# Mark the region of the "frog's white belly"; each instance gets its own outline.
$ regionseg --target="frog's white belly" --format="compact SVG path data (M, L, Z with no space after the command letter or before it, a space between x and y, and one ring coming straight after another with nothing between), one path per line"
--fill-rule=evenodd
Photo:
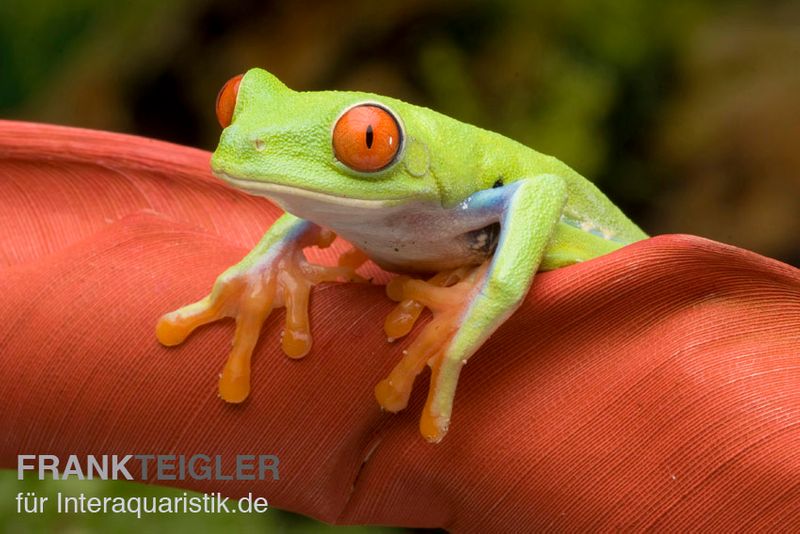
M466 203L452 208L445 208L433 202L405 201L359 200L343 198L272 184L255 184L237 180L236 185L245 188L250 192L271 199L288 212L332 230L365 253L382 268L393 271L407 271L428 272L454 268L462 265L480 263L494 252L499 232L499 212L483 209L469 209Z
M326 206L315 206L312 212L305 213L287 205L287 211L331 229L364 252L384 269L395 271L436 271L482 262L494 251L499 231L494 222L475 218L471 220L454 222L454 213L439 206L418 204L361 212L351 209L330 209Z

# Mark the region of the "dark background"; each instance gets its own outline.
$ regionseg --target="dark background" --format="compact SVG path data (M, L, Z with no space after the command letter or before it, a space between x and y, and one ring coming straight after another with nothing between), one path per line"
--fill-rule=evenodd
M565 161L592 180L649 233L691 233L742 246L800 266L800 25L800 6L797 2L678 0L663 3L622 0L538 2L515 0L492 2L432 0L318 2L146 0L135 2L103 2L99 0L6 0L0 4L0 116L121 131L212 149L220 131L213 114L216 91L229 77L253 66L265 67L294 89L356 89L383 93L438 110L468 122L497 131Z

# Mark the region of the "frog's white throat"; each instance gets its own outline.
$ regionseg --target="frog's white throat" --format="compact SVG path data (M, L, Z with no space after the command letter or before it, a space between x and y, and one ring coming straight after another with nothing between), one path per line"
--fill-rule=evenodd
M244 190L251 194L268 198L277 204L283 209L300 217L314 220L313 214L317 214L319 210L325 206L335 207L348 210L351 214L358 213L351 210L382 210L404 202L400 200L385 200L357 199L338 196L286 185L238 178L222 172L213 172L217 177L239 189Z

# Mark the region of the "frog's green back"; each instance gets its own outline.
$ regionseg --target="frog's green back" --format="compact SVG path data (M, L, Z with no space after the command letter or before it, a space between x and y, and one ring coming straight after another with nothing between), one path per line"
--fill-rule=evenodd
M409 130L416 140L436 148L432 150L431 171L438 182L443 204L454 205L477 191L544 174L560 176L567 183L568 197L562 221L581 230L624 244L644 239L648 236L635 224L592 183L557 158L540 153L500 134L461 122L428 109L399 102Z

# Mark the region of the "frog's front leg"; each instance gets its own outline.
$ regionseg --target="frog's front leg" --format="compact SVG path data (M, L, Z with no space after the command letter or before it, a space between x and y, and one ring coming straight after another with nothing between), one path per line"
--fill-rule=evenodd
M428 364L432 370L429 393L420 421L420 431L427 440L437 442L443 438L448 429L459 372L466 361L513 312L524 299L556 228L567 198L565 181L555 175L542 175L514 182L504 187L475 193L470 204L476 209L493 209L498 211L501 228L500 238L492 259L475 268L440 274L429 282L405 279L389 287L390 297L402 301L394 318L386 323L389 338L408 333L421 304L431 308L434 318L405 352L405 356L388 377L376 386L376 397L381 406L390 411L398 411L406 406L415 376Z
M355 272L358 261L336 267L325 267L308 263L303 253L304 248L312 246L328 247L336 235L312 223L287 213L277 220L260 241L242 261L227 270L217 278L210 294L198 301L162 316L156 327L157 338L163 344L169 346L179 344L197 327L225 317L236 317L236 327L232 349L219 380L219 395L228 402L241 402L248 396L250 389L250 359L264 321L273 308L286 307L286 325L282 340L283 351L292 358L302 358L312 347L307 308L311 286L317 283L338 280L362 280Z

